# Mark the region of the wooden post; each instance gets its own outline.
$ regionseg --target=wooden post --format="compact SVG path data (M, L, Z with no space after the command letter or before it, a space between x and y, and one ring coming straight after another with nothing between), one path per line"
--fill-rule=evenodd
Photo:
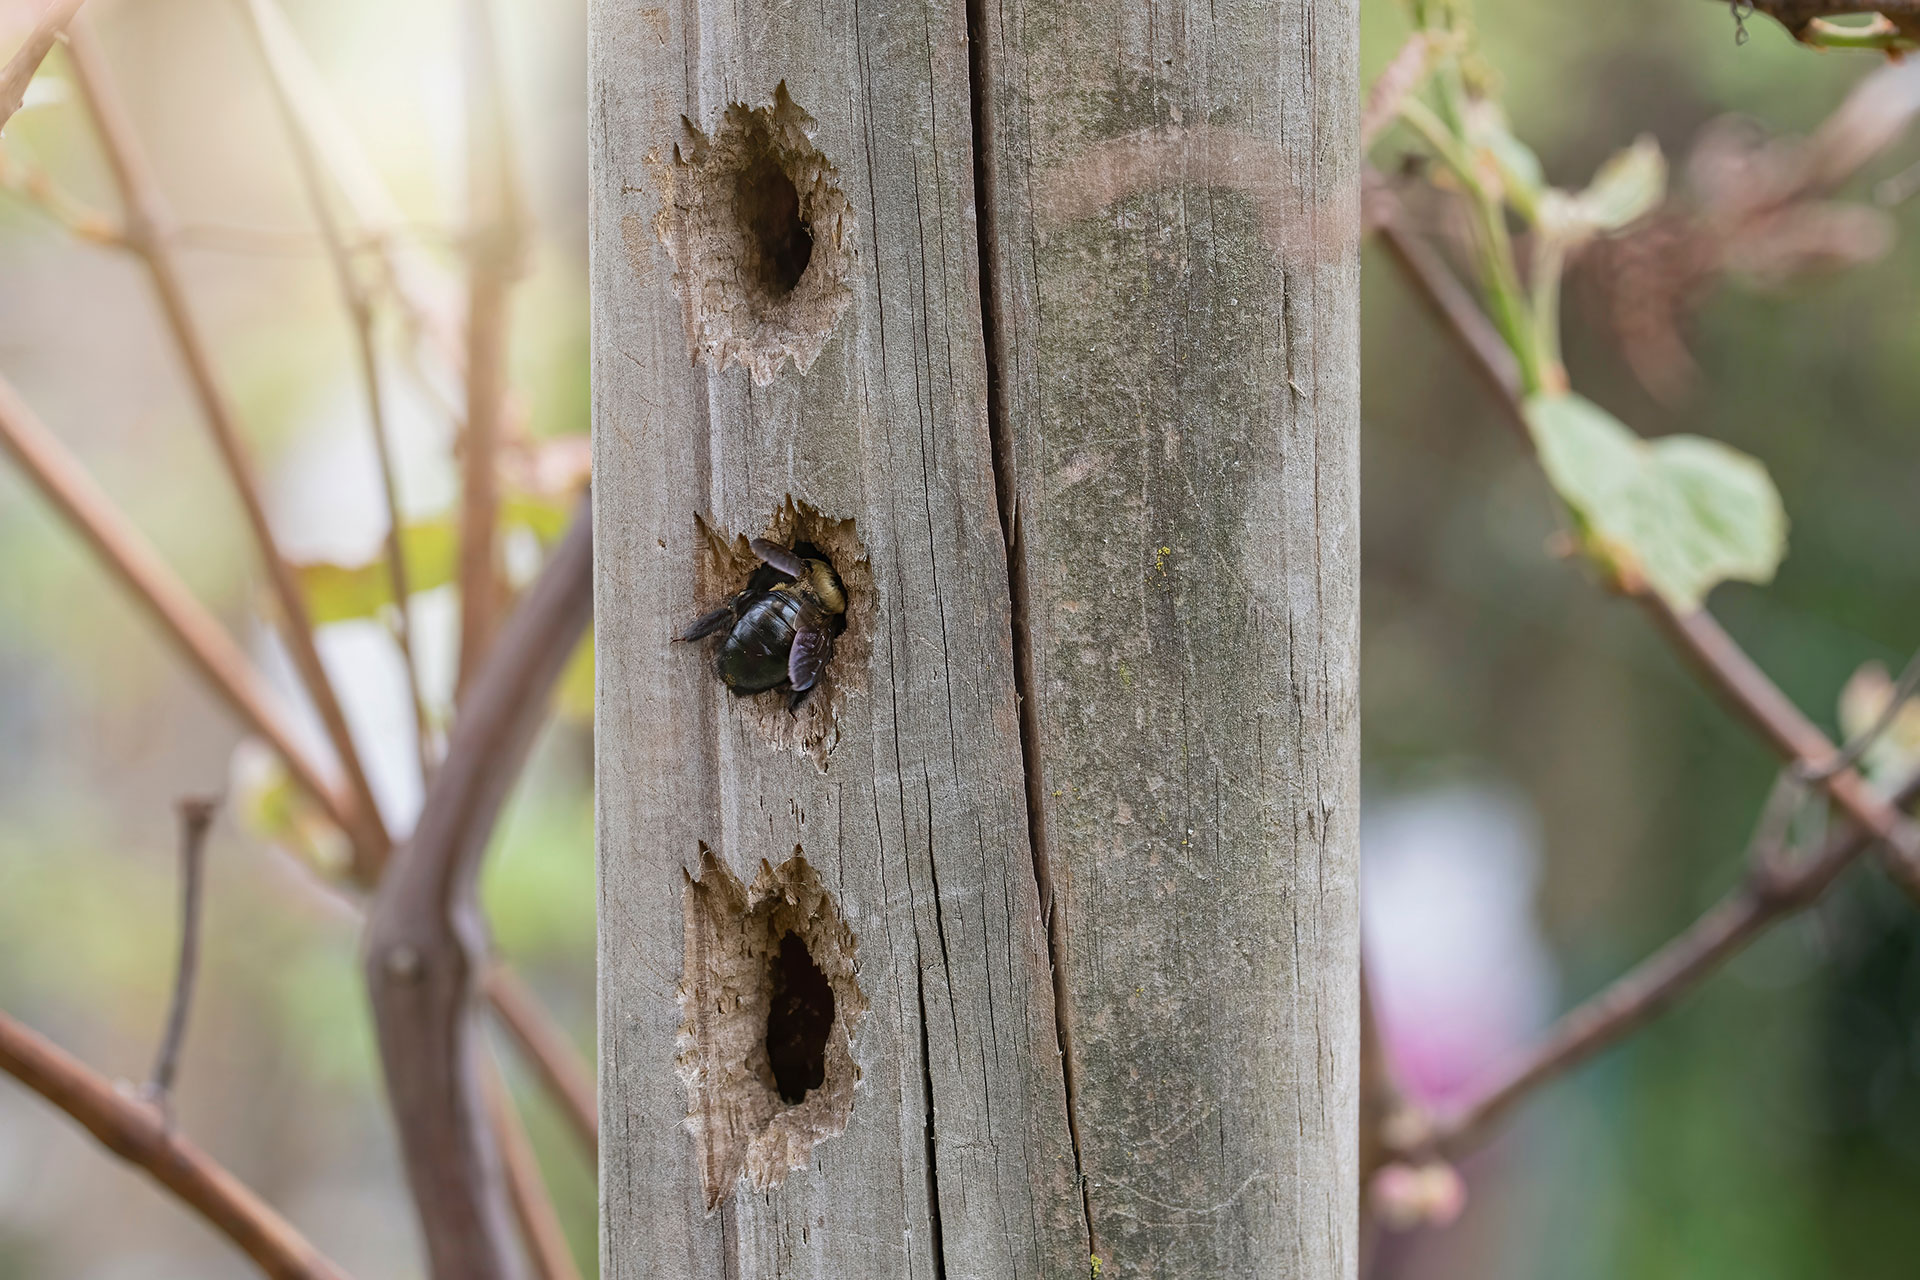
M1346 1277L1355 1265L1357 133L1352 3L1161 6L668 0L650 9L599 1L591 15L604 1276L618 1277L1073 1277L1099 1275ZM773 585L748 537L830 561L848 597L824 683L793 713L783 691L735 698L715 678L715 639L673 639L741 589Z

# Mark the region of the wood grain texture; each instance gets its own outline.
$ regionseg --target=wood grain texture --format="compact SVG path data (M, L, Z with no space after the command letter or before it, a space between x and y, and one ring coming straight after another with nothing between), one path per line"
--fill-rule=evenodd
M597 586L603 1265L608 1280L727 1278L1080 1277L1088 1267L1023 795L1005 554L995 514L975 231L964 10L951 4L598 3L591 13L591 146ZM857 939L858 980L870 1005L851 1046L862 1074L846 1132L814 1148L812 1164L765 1193L743 1183L710 1214L703 1199L677 1054L683 894L706 845L743 881L803 848ZM745 369L694 364L672 261L655 227L666 196L658 177L691 123L713 132L730 104L770 108L780 82L817 123L812 142L835 167L854 225L851 302L805 377L787 365L758 387ZM767 704L731 698L713 678L709 651L671 638L716 600L702 574L699 516L727 535L757 535L789 496L856 525L873 573L871 651L858 670L841 669L840 739L823 772L807 755L769 744L758 720Z
M1055 933L1076 1082L1073 1101L1092 1226L1105 1277L1343 1277L1356 1268L1358 467L1356 7L1350 0L1222 0L1218 3L1008 0L980 6L976 22L989 233L988 275L1004 473L1017 503L1016 566L1033 708L1028 741L1044 813L1042 852L1058 897Z

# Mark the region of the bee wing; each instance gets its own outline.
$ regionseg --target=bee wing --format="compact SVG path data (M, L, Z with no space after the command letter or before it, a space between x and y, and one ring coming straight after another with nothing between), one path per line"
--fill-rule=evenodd
M824 670L832 650L833 634L823 628L803 627L796 631L788 657L789 682L796 693L804 693L812 688Z
M798 581L806 581L806 573L804 561L789 549L765 539L757 538L751 540L750 546L755 555L766 564Z

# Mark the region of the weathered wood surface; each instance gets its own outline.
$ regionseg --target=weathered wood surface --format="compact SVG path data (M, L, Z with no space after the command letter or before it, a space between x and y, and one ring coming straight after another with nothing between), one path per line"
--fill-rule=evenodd
M1075 1070L1074 1104L1091 1222L1106 1277L1341 1277L1356 1268L1358 463L1356 6L1349 0L1152 4L1010 0L981 8L994 362L1018 517L1016 585L1023 585L1044 850L1057 894L1056 935Z
M626 6L597 0L591 21L604 1275L611 1277L1079 1277L1096 1247L1104 1276L1345 1278L1354 1269L1356 1088L1357 112L1353 3L981 4L942 2ZM745 885L801 847L854 937L866 1012L852 1043L862 1073L847 1129L773 1191L740 1183L709 1213L680 1071L687 887L706 848ZM806 374L690 362L689 310L673 283L699 234L663 244L689 186L683 119L718 138L730 103L769 110L783 80L847 199L852 297ZM789 497L854 524L872 571L865 639L840 651L839 740L825 771L774 737L795 733L717 686L705 652L670 637L733 586L695 526L759 535ZM706 874L701 920L742 893ZM1051 955L1066 999L1056 1020Z
M595 4L591 58L601 974L603 1273L609 1280L786 1277L832 1280L1085 1276L1087 1261L1024 804L1004 551L995 512L973 206L965 13L958 5ZM686 878L699 873L703 843L744 882L803 847L858 941L858 979L870 1005L853 1043L862 1074L847 1131L814 1149L812 1165L769 1193L742 1184L709 1213L676 1064ZM683 117L714 135L729 104L769 108L781 83L817 123L813 143L835 167L853 216L851 301L806 377L787 365L759 387L745 369L693 364L672 261L656 229ZM697 516L730 534L758 535L789 496L854 523L872 569L870 655L849 644L834 660L850 684L828 768L765 739L754 708L717 685L706 650L670 639L723 591L701 573Z

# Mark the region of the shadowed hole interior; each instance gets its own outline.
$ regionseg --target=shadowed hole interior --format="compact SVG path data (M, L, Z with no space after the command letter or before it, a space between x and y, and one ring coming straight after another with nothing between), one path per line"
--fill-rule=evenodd
M812 256L814 241L810 225L801 217L799 195L794 183L773 155L762 149L735 174L735 206L754 259L749 269L774 298L789 294L803 276Z
M835 998L827 978L815 962L804 940L790 930L782 937L777 954L772 958L770 976L771 996L766 1033L766 1046L776 1087L781 1099L790 1105L801 1103L809 1091L819 1087L825 1078L825 1050L835 1014Z

